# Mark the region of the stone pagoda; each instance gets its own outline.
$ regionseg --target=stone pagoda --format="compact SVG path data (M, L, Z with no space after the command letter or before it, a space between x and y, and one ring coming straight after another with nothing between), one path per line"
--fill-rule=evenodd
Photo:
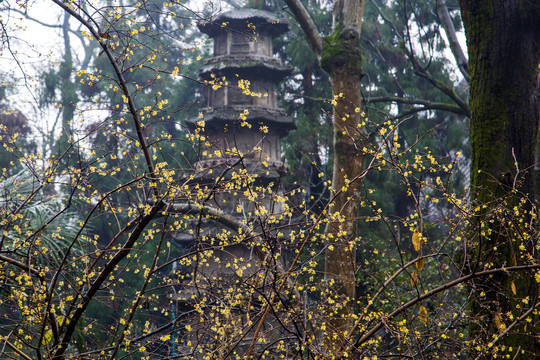
M262 262L266 261L254 243L263 238L266 246L278 237L265 220L271 216L279 217L285 207L279 196L284 193L280 182L286 167L281 160L281 139L295 124L278 106L276 93L279 83L291 72L273 53L271 40L289 30L287 22L266 11L244 9L223 13L212 21L199 24L199 29L214 40L214 54L200 70L199 77L206 84L203 89L205 105L199 117L187 120L187 126L194 133L205 136L198 151L198 160L194 166L194 175L187 183L196 189L201 189L207 198L194 200L220 211L237 220L252 224L252 232L239 235L231 228L211 217L195 216L186 223L186 231L175 234L175 243L195 252L212 252L203 265L194 260L196 270L183 272L192 278L185 277L175 298L179 306L187 309L202 298L220 298L230 289L249 294L248 283L265 271ZM215 336L197 317L185 319L197 337L187 334L185 341L193 344ZM264 323L264 335L276 337L277 322L270 317ZM238 352L245 351L251 337L245 335L237 341ZM253 304L237 314L244 322L255 309ZM277 265L264 274L264 279L271 279ZM279 220L270 226L279 227Z
M220 15L214 21L200 24L199 29L214 39L214 56L206 61L200 71L199 78L212 86L204 86L203 93L206 105L202 112L206 127L205 132L213 148L222 150L235 148L245 155L250 154L250 166L264 158L271 169L276 170L282 167L280 139L294 126L292 120L278 107L276 93L279 83L290 73L290 69L282 64L280 60L273 56L272 39L288 31L288 23L283 19L279 19L266 11L243 9L228 12ZM203 154L196 166L201 169L214 165L216 161ZM195 127L200 119L190 119L187 124ZM267 126L268 132L261 133L262 126ZM255 155L253 148L261 147L259 153ZM246 117L246 124L241 120L241 113Z
M256 174L255 186L267 186L273 183L277 194L281 191L279 183L286 165L281 162L281 140L294 126L293 120L285 115L284 111L279 108L276 93L280 82L292 71L273 55L272 40L288 30L288 24L285 19L279 19L269 12L250 9L243 9L223 13L210 22L197 25L201 31L214 39L214 56L206 60L199 73L199 78L207 84L203 87L203 96L206 107L201 109L201 117L186 120L188 128L194 131L204 123L204 134L206 142L199 150L199 158L195 165L197 182L201 185L212 186L218 177L229 169L244 169L250 174ZM222 210L237 217L244 219L253 213L254 207L253 201L247 201L244 197L225 192L220 192L215 195L214 203ZM259 202L274 212L280 212L281 204L270 203L271 199L260 198ZM185 233L178 241L189 241L189 237ZM212 234L211 225L206 231L205 235ZM242 209L242 213L237 212L239 204ZM216 157L216 152L222 154Z

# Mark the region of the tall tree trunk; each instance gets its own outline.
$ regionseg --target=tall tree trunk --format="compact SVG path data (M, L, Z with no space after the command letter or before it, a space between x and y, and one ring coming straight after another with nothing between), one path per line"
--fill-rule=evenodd
M325 280L331 289L330 296L336 296L337 308L330 310L335 313L331 318L331 331L342 333L350 327L352 319L350 315L355 312L356 282L356 242L359 206L359 197L361 182L358 178L364 169L364 155L361 150L363 137L360 125L362 121L360 110L361 102L361 74L360 31L356 16L360 11L360 2L350 1L345 4L337 3L334 9L334 33L324 39L320 65L329 73L334 97L334 149L332 191L333 198L329 208L328 224L326 229L327 247L325 254ZM347 19L345 13L356 15Z
M60 85L61 86L60 91L62 110L62 124L61 135L57 142L57 150L60 157L69 147L73 139L73 134L72 132L75 107L77 100L76 88L72 78L73 66L73 61L69 30L69 21L70 15L65 12L62 28L62 32L64 44L64 57L60 67L59 75L61 80ZM67 166L73 165L73 161L70 157L70 154L66 154L63 160L63 164Z
M535 168L535 199L537 203L537 208L540 204L540 128L537 137L536 151Z
M471 199L474 206L479 206L475 213L477 221L471 228L470 240L472 246L471 271L478 271L486 268L526 264L539 261L538 250L533 236L535 220L531 213L534 205L534 170L536 140L539 118L538 85L538 67L540 59L540 9L531 2L516 0L495 0L487 1L459 0L467 38L471 79L470 86L472 162L471 167ZM496 346L506 345L505 351L514 359L532 359L540 355L540 326L538 316L531 313L528 321L523 320L518 324L510 325L538 303L538 284L534 278L534 273L522 273L516 275L504 274L483 279L470 285L474 295L471 304L470 336L484 352L493 351Z
M363 146L360 84L362 67L360 51L360 32L365 0L336 0L333 12L333 33L325 38L323 42L311 18L299 0L284 0L302 28L309 44L319 60L322 67L330 75L334 101L334 156L331 205L328 211L328 225L326 229L327 245L325 256L325 279L330 291L328 296L333 298L328 309L325 339L325 351L333 353L339 341L352 326L352 315L355 311L356 271L356 242L359 205L360 177L364 169L364 155L361 150Z

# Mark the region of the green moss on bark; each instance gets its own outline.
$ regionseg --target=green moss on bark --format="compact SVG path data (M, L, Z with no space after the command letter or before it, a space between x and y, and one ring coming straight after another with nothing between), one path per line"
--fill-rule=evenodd
M323 48L320 61L321 67L331 75L336 69L341 68L347 65L352 68L361 69L362 63L362 59L360 49L360 40L358 32L354 29L348 28L343 28L342 24L339 24L333 34L326 36L323 41Z
M538 64L540 60L540 39L535 28L540 22L533 23L519 0L499 0L487 1L461 0L460 4L467 37L471 78L470 87L471 129L471 202L476 209L469 236L470 271L535 263L539 261L538 254L534 248L535 222L531 215L534 193L533 167L539 116L536 93L538 82ZM520 359L538 358L540 347L536 335L540 331L538 315L530 317L531 324L523 320L505 331L514 320L520 318L530 306L530 301L537 296L539 289L532 272L513 273L509 272L478 279L471 283L470 322L470 338L474 345L471 350L471 358L491 356L505 347L511 358Z

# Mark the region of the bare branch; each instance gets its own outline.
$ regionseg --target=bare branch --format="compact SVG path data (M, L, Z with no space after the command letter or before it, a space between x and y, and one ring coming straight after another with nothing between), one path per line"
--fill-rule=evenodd
M437 88L449 97L462 109L466 116L470 117L470 109L469 104L460 97L451 87L445 84L439 80L435 79L431 73L421 66L418 63L414 55L410 51L406 50L408 56L412 62L416 73L420 76L428 80Z
M459 97L454 90L445 84L440 81L436 79L424 68L419 64L413 52L412 51L412 46L410 50L405 47L403 49L405 53L412 63L416 73L420 76L426 79L431 82L434 86L440 90L454 101L462 110L465 115L469 117L470 115L470 111L468 103ZM394 24L389 19L385 17L383 11L377 4L374 0L370 0L377 9L379 14L385 22L385 23L391 27L394 33L399 39L403 40L403 36L401 34L396 28Z

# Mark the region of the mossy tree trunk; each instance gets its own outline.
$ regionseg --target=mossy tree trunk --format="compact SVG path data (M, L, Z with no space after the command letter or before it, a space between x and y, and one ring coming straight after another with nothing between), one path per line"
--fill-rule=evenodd
M327 247L325 254L325 279L329 290L327 294L329 307L327 316L328 322L321 327L325 330L325 352L335 353L341 343L342 338L352 326L356 300L356 244L361 178L364 169L363 138L361 108L361 81L362 65L360 51L360 32L365 0L337 0L334 5L333 14L333 33L323 40L306 10L298 0L284 0L301 26L312 49L318 58L322 68L330 75L333 94L334 152L331 204L327 211L328 224L326 229Z
M333 18L341 21L335 26L334 33L324 39L320 66L329 73L334 97L334 111L333 115L334 133L334 152L331 203L328 209L328 222L326 230L327 242L327 249L325 253L325 280L329 290L328 296L333 298L335 306L332 310L329 332L342 333L350 329L352 319L350 315L355 313L356 283L356 245L361 179L359 178L364 170L363 135L361 126L362 118L360 110L361 102L361 77L360 36L357 24L347 24L340 15Z
M489 1L459 0L468 44L470 74L471 140L472 155L471 172L471 200L475 210L476 223L470 227L470 271L479 271L489 267L500 267L535 263L539 259L535 236L537 221L534 214L534 169L536 140L539 120L538 67L540 59L540 9L531 2L516 0L493 0ZM540 353L540 325L538 317L532 309L538 302L539 290L534 272L524 272L514 275L506 274L478 280L470 284L473 296L470 308L471 315L470 330L471 340L476 341L471 348L484 352L500 352L514 359L536 359Z
M62 162L65 167L73 166L74 162L74 157L68 150L72 144L73 138L73 123L75 110L75 106L77 99L76 87L72 76L73 70L73 59L69 29L69 23L70 15L65 13L62 28L62 32L64 44L64 58L60 65L59 76L61 81L60 84L60 102L62 107L61 111L62 115L62 125L61 134L56 144L58 156L64 156Z

